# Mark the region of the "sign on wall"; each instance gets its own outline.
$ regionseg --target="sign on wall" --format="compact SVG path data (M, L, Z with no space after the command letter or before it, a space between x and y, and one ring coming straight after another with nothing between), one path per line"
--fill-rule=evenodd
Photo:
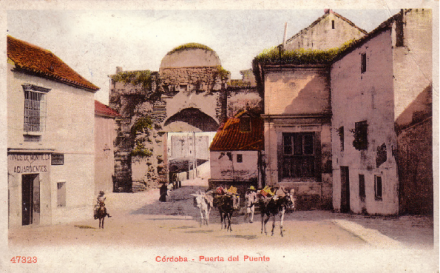
M64 154L52 154L51 161L51 165L64 165Z

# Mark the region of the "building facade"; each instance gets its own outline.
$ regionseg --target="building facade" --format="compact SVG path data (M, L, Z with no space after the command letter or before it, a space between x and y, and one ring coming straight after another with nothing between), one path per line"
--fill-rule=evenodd
M324 15L307 27L286 41L283 47L278 47L281 52L275 52L270 60L254 62L257 80L264 91L264 115L265 149L267 184L272 185L282 185L288 188L294 188L297 195L298 209L322 208L327 209L332 207L332 152L331 121L332 112L331 106L330 69L330 60L319 60L320 56L314 55L316 50L326 50L340 47L350 41L364 36L367 33L342 16L330 10L326 10ZM304 53L288 57L295 52L301 52L305 49L309 50ZM307 60L301 58L307 55Z
M114 191L114 185L113 181L114 177L114 147L113 142L115 141L117 132L116 121L120 116L116 111L98 101L95 100L95 125L94 129L95 145L95 196L101 191L110 192Z
M278 66L265 65L264 70L264 87L265 91L264 128L265 152L267 164L266 172L268 185L282 185L288 188L294 188L297 195L298 207L303 209L310 208L325 208L331 206L332 181L331 162L331 115L329 65L288 65Z
M321 208L332 208L336 211L388 215L403 213L430 214L433 209L432 134L432 30L431 11L422 9L404 10L388 19L367 35L338 14L328 11L308 28L295 35L285 46L257 56L253 63L257 80L264 91L265 151L267 163L267 183L274 185L280 184L295 188L298 196L298 209L311 208L310 202ZM338 43L342 47L325 51L315 50L309 45L321 45L328 37L328 31L334 30L339 23L332 18L339 18L350 26L345 33L359 33L363 35L344 36ZM302 52L299 48L307 45L311 50ZM344 38L351 42L344 43Z
M433 202L431 105L432 99L431 14L430 10L404 10L382 24L367 36L356 43L334 61L331 69L333 148L333 206L335 210L372 214L425 213L432 213Z
M9 202L8 211L9 227L13 228L28 225L46 225L92 218L94 183L94 117L94 94L99 88L83 78L50 51L8 36L7 41L7 97L8 129L7 136L8 158L8 190Z

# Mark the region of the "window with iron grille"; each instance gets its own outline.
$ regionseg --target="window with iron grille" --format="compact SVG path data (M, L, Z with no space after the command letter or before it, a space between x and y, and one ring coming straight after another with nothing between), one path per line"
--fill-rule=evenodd
M285 178L313 177L316 174L314 173L315 167L314 133L283 133L283 152L282 175Z
M50 90L48 89L32 85L23 85L24 93L24 132L41 132L45 129L46 107L46 93Z

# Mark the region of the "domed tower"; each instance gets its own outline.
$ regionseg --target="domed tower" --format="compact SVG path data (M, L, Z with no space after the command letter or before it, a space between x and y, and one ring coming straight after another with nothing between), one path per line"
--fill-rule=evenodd
M227 80L228 76L226 71L222 69L220 59L214 50L204 45L196 43L189 43L177 47L170 51L162 60L159 71L162 81L163 87L165 92L171 95L182 91L202 93L200 92L213 92L221 90L222 79Z
M166 112L161 131L167 132L167 158L169 171L178 173L192 169L193 177L198 175L197 166L203 163L209 164L209 146L226 112L226 84L230 73L223 69L219 58L215 51L205 45L194 43L189 43L177 47L166 54L161 63L159 71L162 92L161 101L156 103L155 107L162 107ZM181 166L187 166L182 171Z
M189 43L177 47L166 54L161 63L159 71L161 86L163 90L162 101L165 105L166 113L166 117L164 121L164 131L173 132L179 131L182 132L201 132L216 131L222 118L222 110L225 106L223 102L224 94L223 90L229 77L229 73L221 67L221 63L219 58L215 51L204 45L196 43Z

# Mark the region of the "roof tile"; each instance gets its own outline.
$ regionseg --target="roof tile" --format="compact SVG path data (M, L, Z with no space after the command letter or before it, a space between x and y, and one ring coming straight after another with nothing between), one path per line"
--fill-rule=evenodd
M119 113L108 106L96 100L95 101L95 115L101 116L116 117L120 117L120 115Z
M244 132L240 131L240 120L243 116L243 112L239 114L241 115L237 115L228 119L225 124L220 127L216 134L210 147L210 151L224 151L247 150L264 150L264 137L263 122L262 118L258 117L251 117L251 132Z
M40 76L45 77L84 89L91 91L96 91L100 88L85 79L66 64L59 58L50 51L20 40L10 36L7 36L7 56L14 62L16 67L31 73L34 73Z

